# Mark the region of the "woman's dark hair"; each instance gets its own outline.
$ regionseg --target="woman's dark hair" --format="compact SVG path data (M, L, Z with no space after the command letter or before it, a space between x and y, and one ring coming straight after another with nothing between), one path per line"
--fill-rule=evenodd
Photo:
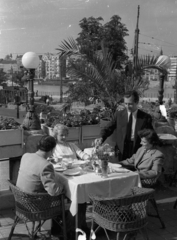
M156 132L152 129L142 129L144 130L140 130L138 133L138 136L139 134L140 138L144 138L142 137L146 138L149 143L153 145L161 145L161 142Z
M46 135L44 136L42 136L42 137L39 141L37 145L38 150L45 151L43 152L48 152L54 149L56 145L56 141L54 137Z
M138 103L139 101L139 95L137 91L133 90L131 91L129 91L124 94L124 97L127 98L133 97L135 103Z

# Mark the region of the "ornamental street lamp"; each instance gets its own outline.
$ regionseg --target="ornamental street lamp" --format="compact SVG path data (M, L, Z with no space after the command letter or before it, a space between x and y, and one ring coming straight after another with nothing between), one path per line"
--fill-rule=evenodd
M40 130L41 128L40 122L39 118L37 114L35 114L34 103L34 82L33 84L35 73L35 69L38 67L39 63L39 58L37 54L33 52L28 52L24 54L22 58L22 62L23 66L27 69L27 80L29 84L28 91L28 104L29 104L28 108L27 113L23 122L22 125L26 130Z
M17 94L16 92L15 99L15 103L17 106L17 119L19 119L19 107L21 104L21 99L18 92Z
M163 100L164 86L164 81L167 76L168 72L167 70L170 68L171 62L170 58L168 56L162 55L161 55L153 65L144 66L143 69L155 69L159 70L160 74L159 81L160 79L159 92L158 90L159 94L158 96L159 104L161 105L163 104Z

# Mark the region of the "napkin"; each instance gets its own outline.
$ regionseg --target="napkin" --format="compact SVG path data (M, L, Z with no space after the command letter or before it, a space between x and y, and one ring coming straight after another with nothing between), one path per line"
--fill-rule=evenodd
M122 165L118 164L109 163L110 174L111 173L125 173L130 172L130 170L123 168Z

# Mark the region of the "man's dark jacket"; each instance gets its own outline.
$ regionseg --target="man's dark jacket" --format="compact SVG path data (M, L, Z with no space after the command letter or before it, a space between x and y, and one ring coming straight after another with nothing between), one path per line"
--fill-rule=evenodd
M101 136L103 139L104 142L108 136L109 137L114 131L115 129L116 133L116 140L115 138L116 144L122 156L122 153L123 155L125 136L126 138L126 134L128 119L128 113L126 109L122 109L124 110L116 111L116 112L112 121L108 123L108 125L104 128L103 128L101 132ZM133 152L135 153L141 146L140 144L141 140L139 136L138 135L138 131L143 129L148 128L153 129L152 124L152 119L150 115L138 109L137 114L137 118L135 127L134 140L134 145Z

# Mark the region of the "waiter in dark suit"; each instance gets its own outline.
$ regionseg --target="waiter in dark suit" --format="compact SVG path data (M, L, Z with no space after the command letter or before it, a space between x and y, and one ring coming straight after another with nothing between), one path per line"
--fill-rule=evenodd
M129 158L139 149L141 145L140 144L141 140L137 133L140 130L147 128L153 129L152 124L152 119L150 115L139 109L138 110L139 99L139 95L137 91L133 90L125 93L124 98L125 109L121 110L117 110L112 120L101 132L101 138L95 140L97 146L103 143L114 131L115 129L116 133L116 146L118 147L119 153L119 161Z

